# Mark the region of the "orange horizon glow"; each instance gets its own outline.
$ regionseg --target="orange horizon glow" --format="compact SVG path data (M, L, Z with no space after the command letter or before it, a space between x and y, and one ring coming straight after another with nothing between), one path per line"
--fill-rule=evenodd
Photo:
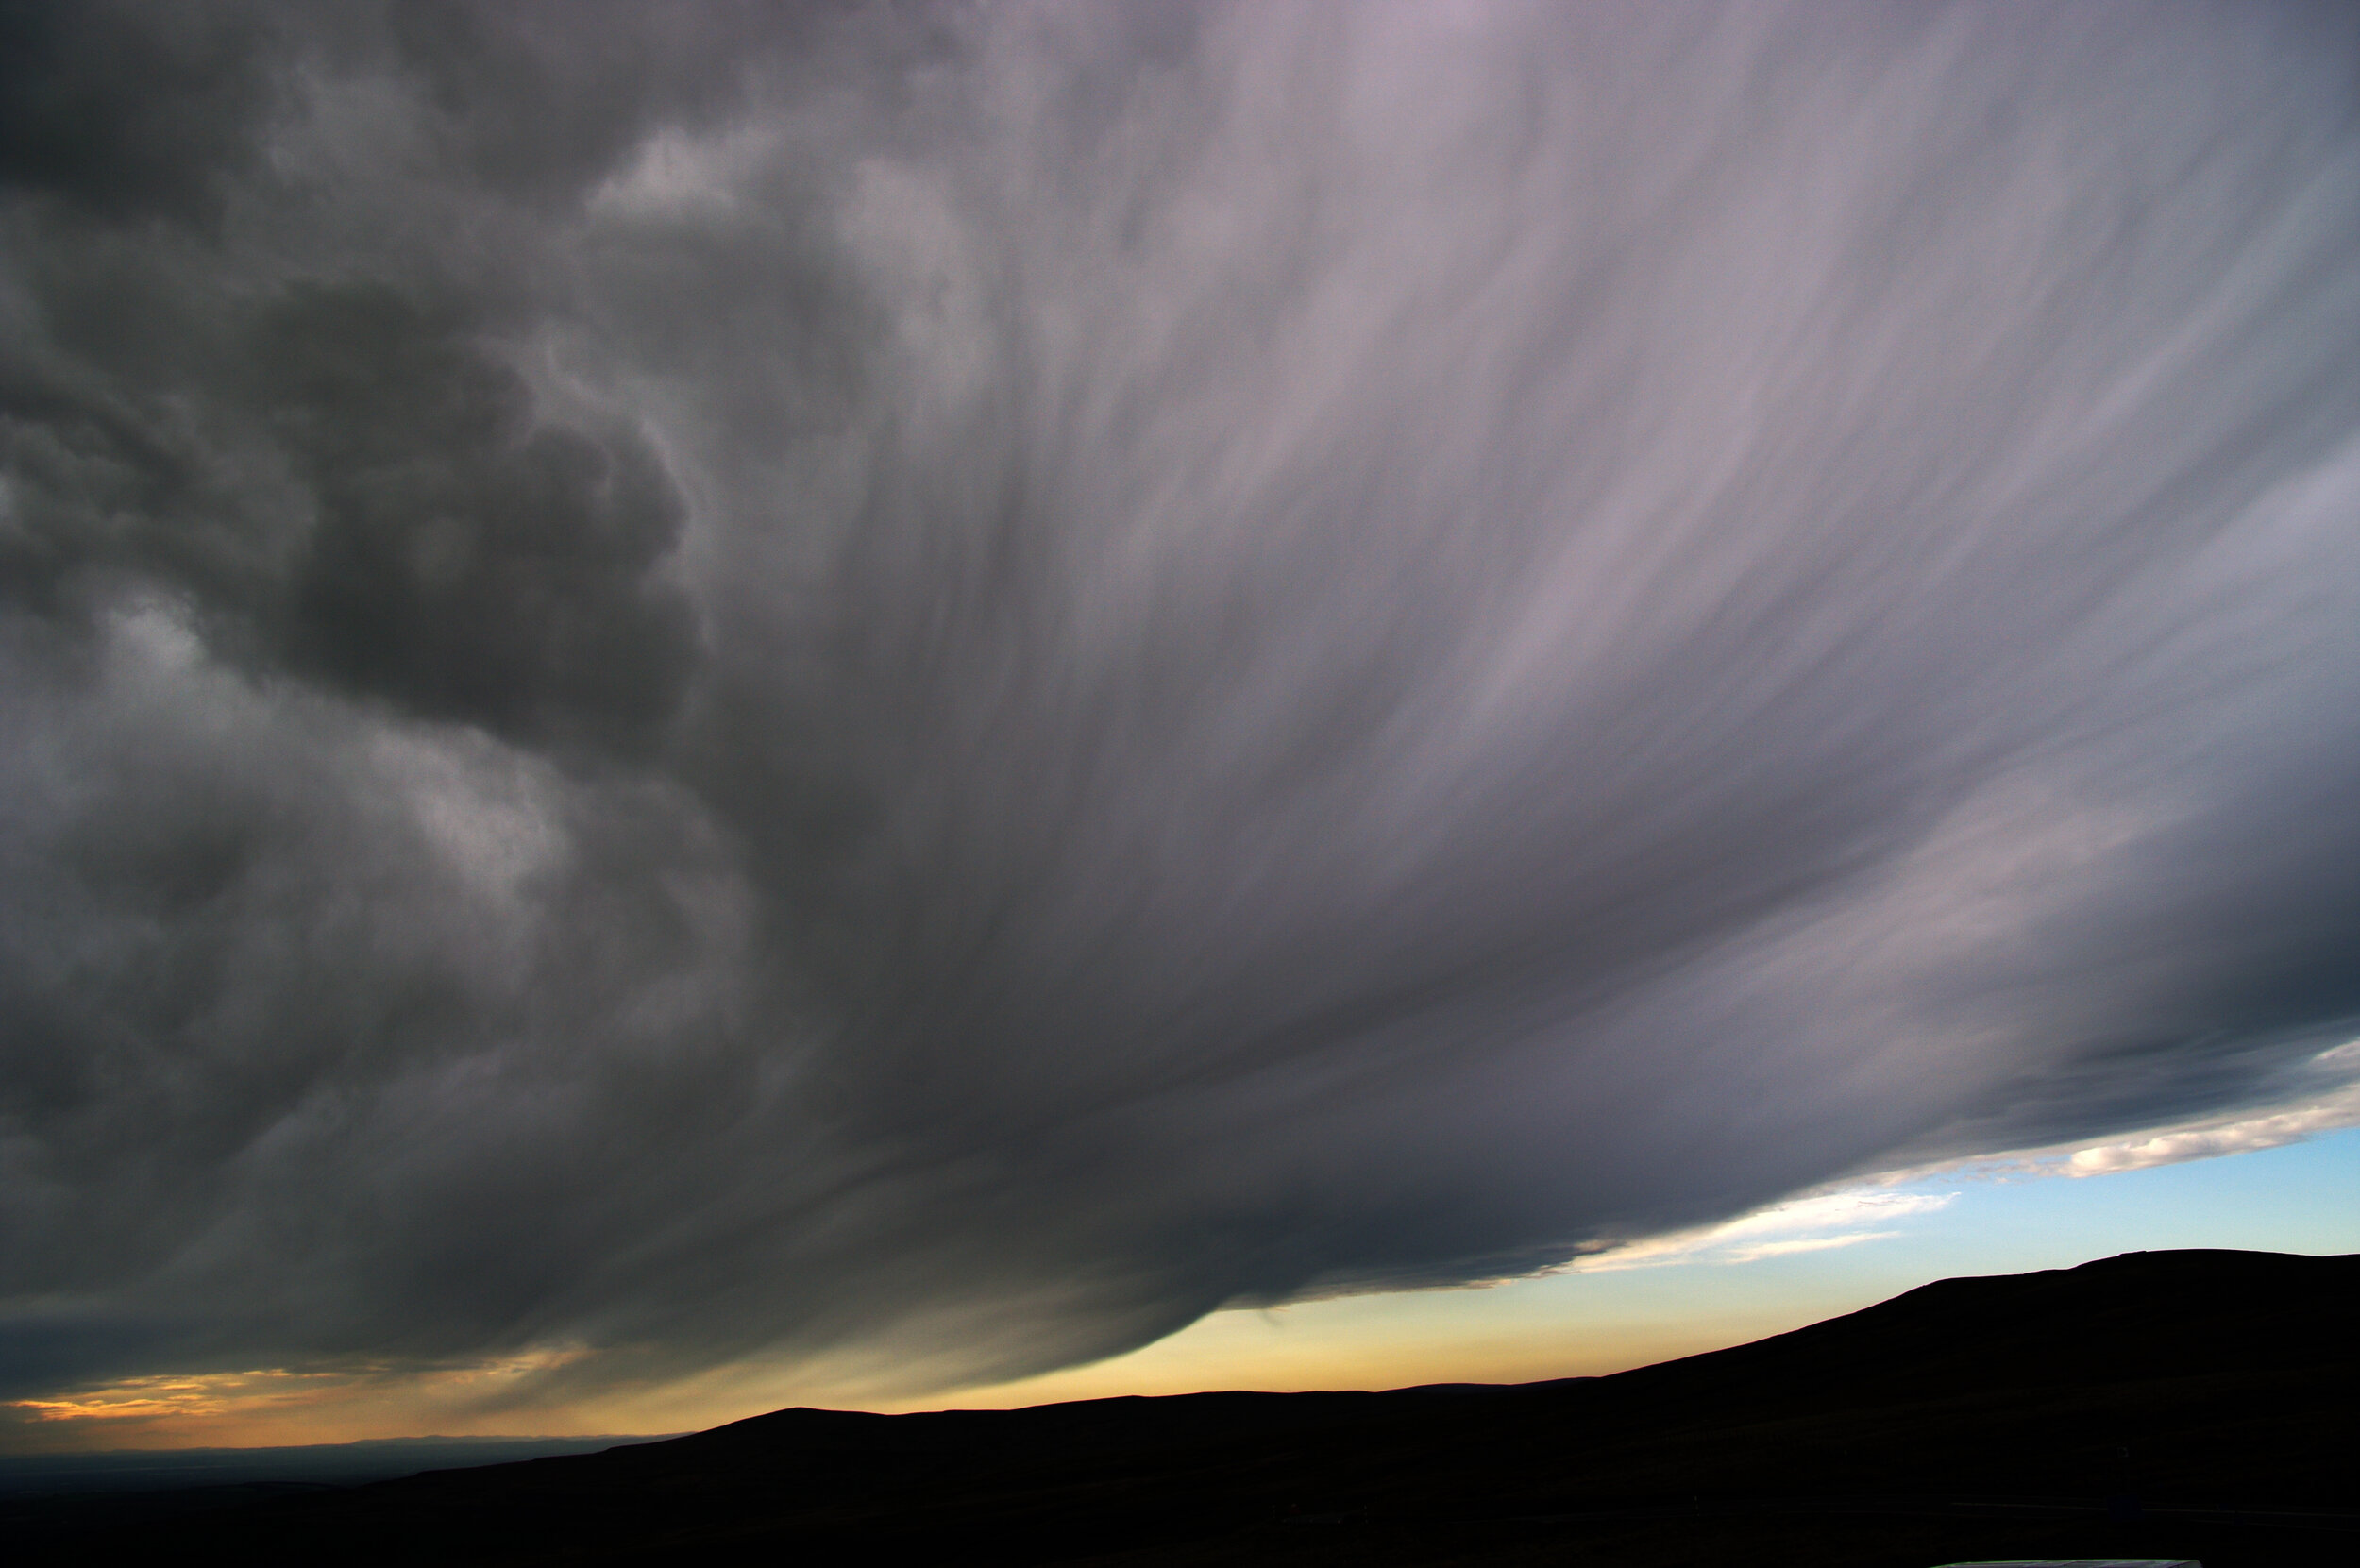
M1768 1337L1871 1305L1939 1277L2066 1267L2126 1250L2217 1245L2316 1254L2359 1251L2360 1128L2338 1127L2291 1144L2125 1170L2015 1160L1822 1190L1693 1232L1643 1239L1563 1272L1484 1286L1332 1298L1269 1309L1226 1309L1125 1355L1012 1381L926 1389L925 1342L910 1340L898 1363L743 1362L672 1381L582 1388L551 1374L592 1355L580 1347L554 1347L461 1365L271 1367L129 1377L0 1402L0 1453L286 1446L414 1437L616 1437L697 1431L796 1405L878 1411L1008 1408L1100 1398L1251 1389L1272 1391L1395 1388L1442 1382L1518 1382L1609 1374ZM954 1323L935 1336L952 1346Z
M798 1404L896 1413L931 1409L998 1408L1130 1395L1155 1396L1246 1388L1266 1391L1396 1388L1434 1382L1520 1382L1616 1372L1799 1326L1813 1315L1807 1310L1778 1319L1741 1312L1681 1323L1569 1325L1545 1320L1493 1322L1506 1299L1541 1280L1483 1289L1345 1298L1273 1309L1220 1311L1162 1340L1110 1359L1013 1381L931 1393L890 1394L851 1379L814 1387L785 1368L729 1367L669 1388L598 1395L563 1405L506 1405L499 1396L551 1358L515 1357L474 1367L422 1372L264 1369L205 1374L139 1377L0 1406L17 1417L0 1427L0 1442L14 1452L147 1448L294 1446L401 1437L574 1437L699 1430Z

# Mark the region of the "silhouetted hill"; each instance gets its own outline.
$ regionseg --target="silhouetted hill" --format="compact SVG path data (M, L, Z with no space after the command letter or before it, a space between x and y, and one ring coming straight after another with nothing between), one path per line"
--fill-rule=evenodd
M542 1457L597 1452L619 1444L661 1441L659 1437L611 1435L599 1437L417 1437L279 1447L191 1448L22 1454L0 1453L0 1510L8 1499L64 1495L102 1499L110 1494L292 1483L346 1487L439 1470L514 1462Z
M73 1557L234 1551L263 1560L523 1562L958 1560L963 1562L1653 1563L1934 1564L1969 1557L2197 1556L2211 1567L2360 1561L2360 1442L2352 1433L2360 1258L2177 1251L2130 1255L2059 1272L1941 1281L1860 1312L1755 1343L1602 1378L1359 1393L1224 1393L898 1416L793 1408L666 1442L403 1480L217 1513L170 1529L76 1535Z

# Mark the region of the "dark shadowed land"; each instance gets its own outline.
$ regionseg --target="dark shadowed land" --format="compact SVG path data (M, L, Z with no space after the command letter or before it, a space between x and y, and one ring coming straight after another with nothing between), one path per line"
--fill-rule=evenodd
M135 1521L170 1521L281 1497L333 1492L418 1474L596 1452L660 1437L419 1437L288 1446L0 1454L0 1538L77 1536L99 1525L111 1528Z
M600 1451L619 1444L661 1441L659 1437L609 1435L591 1437L417 1437L273 1447L218 1447L0 1455L0 1499L73 1494L116 1494L198 1487L286 1483L350 1486L436 1471Z
M899 1416L790 1409L668 1442L399 1480L110 1529L45 1527L53 1560L236 1553L260 1560L540 1562L931 1560L1151 1564L1217 1562L1929 1565L1964 1559L2109 1555L2200 1558L2209 1567L2352 1562L2360 1553L2360 1444L2351 1420L2359 1385L2360 1258L2194 1251L2128 1255L2070 1270L1940 1282L1852 1315L1748 1345L1600 1378L1357 1393L1225 1393ZM44 1525L28 1512L14 1521L21 1541Z

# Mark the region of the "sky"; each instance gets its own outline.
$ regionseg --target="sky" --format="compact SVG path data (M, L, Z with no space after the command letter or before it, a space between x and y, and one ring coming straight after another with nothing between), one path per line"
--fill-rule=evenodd
M1373 1385L1599 1372L1795 1325L1943 1274L2059 1265L2148 1244L2350 1250L2360 1083L2360 15L2307 5L1586 4L150 4L92 0L0 10L0 1444L308 1441L413 1432L673 1431L797 1401L904 1408L1210 1386Z

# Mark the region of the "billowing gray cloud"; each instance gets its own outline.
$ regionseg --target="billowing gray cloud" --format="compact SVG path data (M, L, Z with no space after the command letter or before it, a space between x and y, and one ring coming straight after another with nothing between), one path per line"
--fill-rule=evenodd
M542 1390L683 1374L753 1354L901 1357L915 1382L1033 1371L1139 1343L1224 1302L1486 1277L1723 1216L1849 1171L2116 1133L2283 1098L2360 1017L2360 35L2338 8L2188 6L610 8L397 4L314 8L11 7L0 171L0 1391L216 1365L437 1364L535 1346L590 1346Z

